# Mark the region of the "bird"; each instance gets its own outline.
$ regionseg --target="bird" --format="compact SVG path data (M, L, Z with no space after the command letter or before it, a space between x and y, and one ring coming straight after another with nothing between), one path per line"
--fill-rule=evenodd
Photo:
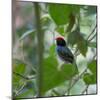
M60 36L55 38L56 42L56 46L57 44L56 49L57 53L60 59L66 63L68 63L72 64L74 61L74 56L70 49L69 49L65 40L63 37Z

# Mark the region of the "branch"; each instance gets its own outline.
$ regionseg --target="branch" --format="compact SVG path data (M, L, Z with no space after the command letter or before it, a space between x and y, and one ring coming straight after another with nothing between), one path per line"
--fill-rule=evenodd
M97 23L94 28L87 38L87 40L88 40L95 30L97 26Z
M16 72L13 72L14 74L26 80L30 79L29 78L24 76L25 75L22 75Z
M34 3L33 4L35 12L36 22L37 36L38 43L37 46L38 56L38 60L37 73L37 86L38 84L37 89L37 95L38 97L42 97L42 82L43 84L42 79L43 76L42 75L43 70L42 66L43 58L43 39L44 35L41 28L40 17L40 13L39 4L36 2Z
M20 94L20 93L24 88L26 84L25 82L21 87L16 93L14 97L14 98Z
M79 80L84 74L87 70L88 68L86 66L86 68L78 77L68 89L67 91L70 91L72 88Z
M84 90L83 90L81 94L84 94L86 92L87 95L88 93L88 89L89 85L87 85Z
M68 95L69 95L70 91L72 88L79 80L84 74L87 70L88 68L87 66L86 68L77 78L73 83L72 85L70 84L69 88L67 90ZM96 35L96 34L90 39L89 39L91 35L92 35L95 30L97 26L97 23L94 28L87 38L87 41L91 41ZM78 52L78 48L77 47L74 53L74 55ZM88 87L87 85L85 89L82 93L84 93L84 91L87 91Z
M90 41L97 35L95 33L94 35L91 39L90 37L93 33L97 27L97 23L94 28L87 38L86 40L89 42ZM78 53L77 55L78 49L77 47L74 53L74 55L76 55L77 57ZM89 38L90 38L90 39L89 40Z
M74 53L75 56L78 56L80 53L78 49L78 47L76 47L76 49Z
M36 78L36 76L28 77L25 76L16 72L13 72L14 74L26 80L28 80Z
M95 38L96 34L94 34L94 36L88 40L89 42Z
M52 91L56 96L60 96L60 92L59 94L54 88Z
M73 83L68 89L67 92L71 90L73 87L79 80L85 73L87 71L88 67L86 67L83 72L79 75L78 76L77 78ZM95 54L92 59L94 60L94 59L96 55L97 54Z
M69 86L70 88L72 84L72 80L73 79L69 80ZM68 88L67 93L67 95L70 95L70 90L72 89Z

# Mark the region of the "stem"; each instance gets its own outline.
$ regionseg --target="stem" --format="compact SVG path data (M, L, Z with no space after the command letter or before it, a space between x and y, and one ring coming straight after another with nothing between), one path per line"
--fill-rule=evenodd
M69 80L69 86L70 88L72 84L72 80L73 79ZM70 95L70 90L72 89L68 88L67 93L67 95Z
M70 91L72 88L79 80L84 74L87 71L88 68L86 67L86 69L77 77L77 79L72 83L72 85L70 84L70 82L69 83L70 84L69 88L67 89L67 93L69 96ZM97 26L97 23L91 33L89 34L89 36L87 37L87 41L91 41L96 35L95 33L94 36L92 38L90 38L93 33L95 30ZM87 88L88 89L88 86L86 86L86 88L83 90L82 95L86 91L86 94L88 94ZM74 56L78 52L78 48L76 48L76 51L74 52ZM78 19L78 24L79 24L79 19ZM90 38L90 39L89 38Z
M16 93L14 97L18 96L20 93L24 88L26 84L25 82L21 87Z
M87 95L88 93L88 89L89 85L87 85L84 90L83 90L81 94L84 94L86 92Z
M94 32L97 26L97 23L91 33L89 34L89 36L87 37L87 39L86 39L89 43L96 35L95 33L94 36L92 38L90 38L94 31ZM78 48L76 48L75 52L74 52L74 55L76 55L76 56L79 55L77 53L78 52ZM90 38L90 39L89 38Z
M60 92L59 94L54 88L52 91L56 96L60 96Z
M94 36L88 40L89 42L93 39L95 39L93 38L97 35L95 33Z
M41 28L40 17L40 12L39 5L36 1L35 3L33 3L35 10L36 23L37 33L37 40L38 42L37 47L38 51L37 49L38 53L38 60L37 73L37 89L38 87L37 92L37 97L42 97L42 76L43 78L42 74L43 70L42 66L43 56L43 37L44 35Z
M97 26L97 23L94 28L87 38L87 40L88 40L95 30Z
M36 78L36 76L31 77L27 77L16 72L13 72L14 74L26 80L30 80Z
M28 78L16 72L13 72L14 74L26 80L28 80Z
M71 89L79 80L84 74L87 70L89 68L86 68L78 77L69 88L68 91L72 90Z
M88 89L89 85L87 85L86 90L86 94L88 94Z
M79 55L79 51L77 46L76 49L74 53L75 56L78 56Z

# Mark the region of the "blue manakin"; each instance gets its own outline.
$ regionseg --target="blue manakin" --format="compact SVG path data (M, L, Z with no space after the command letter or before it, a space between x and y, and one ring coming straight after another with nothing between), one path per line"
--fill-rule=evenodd
M57 48L56 48L58 56L66 63L73 63L74 61L74 57L70 49L67 47L66 42L63 37L57 37L56 40Z

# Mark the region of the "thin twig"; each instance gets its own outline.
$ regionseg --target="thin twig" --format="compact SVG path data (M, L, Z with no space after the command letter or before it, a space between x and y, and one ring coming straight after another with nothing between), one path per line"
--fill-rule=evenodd
M60 96L60 92L59 94L54 88L52 91L56 96Z
M92 35L95 30L97 26L97 23L94 28L87 38L87 39L85 40L90 41L96 36L96 34L90 39L89 39L91 35ZM74 53L74 55L77 55L78 49L77 47Z
M88 94L88 90L89 84L86 89L86 94Z
M69 85L67 86L71 87L72 83L72 80L73 79L69 80ZM70 95L70 88L68 88L67 93L67 95Z
M30 79L29 78L24 76L25 75L22 75L16 72L13 72L14 74L26 80Z
M19 95L20 93L24 88L26 84L25 82L17 92L16 91L15 97Z
M94 34L94 36L89 39L88 42L89 42L95 38L96 34Z
M71 86L71 88L70 86L68 90L69 92L72 88L79 80L84 74L87 70L88 68L86 66L86 68L78 77L73 83Z
M68 87L70 88L66 91L70 91L72 88L79 80L84 74L87 70L89 68L87 67L86 67L83 72L79 75L78 76L76 80L75 80L71 86L72 87ZM94 55L93 57L93 61L94 59L96 55Z
M77 47L74 53L75 56L78 51L78 49Z
M27 77L23 75L16 72L13 72L14 74L26 80L30 80L36 78L36 76L34 76L28 77L27 75Z
M81 94L84 94L86 92L87 95L88 93L88 89L89 85L87 85L84 90L83 90Z
M97 54L96 53L93 57L93 61L94 60Z
M94 28L87 38L87 40L88 40L95 30L97 26L97 23Z
M79 76L78 74L78 78L74 81L72 85L71 84L67 91L68 95L69 95L70 92L69 92L72 88L79 80L84 74L87 70L88 68L87 66L86 68ZM89 39L92 34L95 30L97 26L97 23L94 28L87 38L87 41ZM78 51L78 48L77 47L74 53L75 55ZM88 87L88 85L83 92L82 93L85 91L87 91ZM90 41L94 38L96 34L89 40Z

